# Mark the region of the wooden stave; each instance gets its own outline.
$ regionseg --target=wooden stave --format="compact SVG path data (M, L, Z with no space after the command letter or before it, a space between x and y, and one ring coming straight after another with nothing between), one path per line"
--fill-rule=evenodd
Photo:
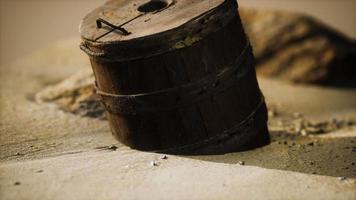
M167 112L157 114L128 116L123 116L107 113L113 134L121 142L135 149L150 151L160 151L175 152L174 149L179 149L179 147L192 145L216 136L222 133L244 119L249 113L258 104L262 94L260 93L254 68L245 78L245 82L240 86L228 90L222 95L218 97L212 97L197 104ZM207 75L207 73L200 71L205 67L195 68L189 68L176 73L180 73L180 75L172 75L166 67L174 65L179 66L184 63L197 62L201 66L207 64L196 60L194 57L202 58L202 55L196 55L195 52L202 50L212 56L218 52L212 50L220 46L222 42L224 47L220 55L221 61L211 64L211 61L205 61L210 63L208 74L216 73L230 58L235 56L234 51L241 53L242 46L248 42L242 27L238 13L226 26L219 30L208 35L196 44L180 49L172 51L168 51L164 53L135 60L130 59L126 61L117 60L115 61L109 61L94 57L90 58L99 89L103 91L114 94L135 94L154 91L166 88L175 87L188 82L192 82ZM142 79L143 75L154 76L153 72L160 73L161 77L168 76L163 80L153 80L149 78L141 84L148 87L141 87L136 83L127 84L123 81L125 77L113 77L118 74L127 74L132 73L132 65L137 69L144 69L146 65L149 70L137 71ZM267 112L264 102L261 111L256 117L265 119L258 122L258 126L261 131L257 130L253 130L250 132L260 132L261 135L269 135L265 127L267 118L263 118ZM214 151L213 148L220 152L225 151L221 148L205 147L203 146L195 150L196 153ZM238 142L232 146L236 149L244 144ZM228 38L235 41L221 41L219 38ZM113 72L108 68L115 69L125 68L127 70L120 70ZM123 88L122 85L130 85L130 88ZM185 150L177 152L190 153ZM226 150L232 148L226 146ZM252 138L257 136L251 134ZM247 109L240 109L241 106ZM136 77L136 81L141 79ZM195 72L194 69L200 69ZM232 106L223 106L227 104ZM208 41L212 41L213 45ZM261 123L264 127L260 127ZM150 81L152 85L148 84Z

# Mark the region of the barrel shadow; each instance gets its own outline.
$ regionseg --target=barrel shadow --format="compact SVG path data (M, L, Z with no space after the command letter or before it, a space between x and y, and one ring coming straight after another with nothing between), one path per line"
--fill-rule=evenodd
M341 177L356 178L356 137L338 138L326 138L303 136L292 135L281 132L271 132L272 141L269 145L251 150L221 155L197 156L189 156L189 158L220 163L236 164L245 165L257 166L265 168L291 171L309 174L326 175L326 176Z

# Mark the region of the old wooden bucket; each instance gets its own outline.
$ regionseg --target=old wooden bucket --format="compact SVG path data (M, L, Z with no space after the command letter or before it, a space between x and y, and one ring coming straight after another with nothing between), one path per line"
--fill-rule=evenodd
M106 110L113 134L118 140L134 149L183 154L209 154L222 153L240 150L268 142L269 138L266 126L267 118L265 101L257 83L254 65L254 60L250 44L245 35L237 10L236 0L153 0L145 2L141 0L112 0L87 15L81 23L80 29L82 40L81 49L89 55L96 80L96 89Z

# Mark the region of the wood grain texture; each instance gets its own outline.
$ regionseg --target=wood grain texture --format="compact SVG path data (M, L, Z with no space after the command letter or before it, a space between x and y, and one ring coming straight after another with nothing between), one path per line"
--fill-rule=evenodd
M165 12L155 14L161 19L154 22L162 25L155 25L160 31L170 29L153 39L147 36L148 46L144 44L135 45L136 38L132 38L133 43L131 47L129 38L127 42L127 51L138 51L144 58L139 59L117 60L104 59L91 55L91 62L96 80L98 90L108 94L119 95L129 95L148 94L158 91L181 87L187 84L193 84L231 68L248 44L239 16L236 12L237 6L236 2L228 0L220 3L222 5L230 5L230 7L217 5L208 8L215 12L207 12L206 2L219 2L219 1L181 1L179 5L184 4L188 7L194 8L195 15L188 11L178 12L179 15L184 14L184 19L190 19L189 23L182 25L171 22L171 15L167 21ZM238 83L228 87L221 92L213 94L196 102L192 100L191 104L160 112L125 114L112 112L115 103L105 102L108 110L107 114L113 134L118 140L131 147L136 149L154 151L169 150L197 144L202 145L192 148L195 154L201 148L203 152L218 153L229 151L240 150L253 140L258 140L260 134L263 141L258 143L268 142L268 132L266 128L267 117L265 103L261 104L261 94L259 89L253 64L244 62L243 64L248 70L239 78ZM155 43L159 46L166 45L167 38L177 38L182 37L181 33L185 33L181 45L166 49L158 54L144 57L144 53L149 53L149 46ZM110 38L113 44L87 41L87 48L99 50L103 48L108 52L122 53L114 48L120 46L117 38ZM247 130L236 129L236 125L243 123L251 113L257 116L252 116L252 125L243 124ZM171 99L175 98L177 104L184 100L180 98L190 91L180 90L176 97L166 97ZM236 72L228 79L235 79L242 69L238 68ZM240 130L234 132L230 141L226 141L226 135L232 135L231 130ZM138 34L153 34L153 32L142 32L138 29ZM215 81L216 87L225 84ZM199 20L191 20L199 14ZM206 92L203 87L200 95ZM210 148L203 145L210 145L215 147ZM140 36L135 34L128 37ZM184 150L183 153L192 153ZM194 39L198 35L198 40ZM141 39L144 43L146 39Z
M171 30L180 26L208 11L212 10L222 4L225 0L183 0L175 1L174 5L160 12L143 13L138 11L138 7L148 1L136 0L111 0L87 15L81 22L80 30L82 37L88 40L93 40L108 31L107 29L97 29L95 21L99 17L107 20L116 25L119 25L131 20L141 14L145 15L125 25L124 28L133 33L128 36L124 36L113 32L99 40L99 42L126 41L142 37L148 37L162 32ZM165 0L167 3L171 3L172 1Z

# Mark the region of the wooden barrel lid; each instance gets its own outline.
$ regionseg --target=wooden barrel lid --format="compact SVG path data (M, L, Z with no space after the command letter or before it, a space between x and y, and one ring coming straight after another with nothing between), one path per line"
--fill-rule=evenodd
M83 38L92 41L104 42L129 40L135 38L143 37L159 33L176 28L205 13L217 7L222 4L225 0L181 0L177 1L173 0L150 0L146 1L138 0L111 0L104 5L96 9L90 13L83 19L80 27L80 31ZM126 35L122 34L118 31L111 32L105 36L102 36L113 28L106 26L97 29L96 19L102 19L114 25L118 26L124 24L123 28L132 34Z
M236 17L236 12L237 4L235 0L146 0L146 2L141 0L112 0L88 14L82 21L80 27L80 31L83 41L81 48L91 56L98 58L108 58L118 60L127 60L141 58L159 54L171 50L183 48L197 42L209 33L220 29L229 22L228 18Z

